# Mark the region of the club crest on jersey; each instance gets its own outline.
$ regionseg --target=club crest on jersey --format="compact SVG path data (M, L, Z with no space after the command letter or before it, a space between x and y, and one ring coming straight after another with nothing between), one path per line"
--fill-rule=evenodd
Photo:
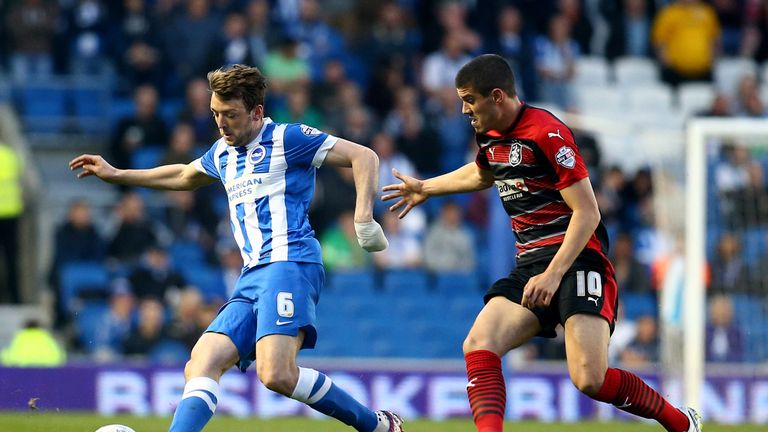
M308 136L312 136L319 135L323 132L313 127L302 124L300 127L302 133Z
M563 146L556 152L556 162L560 165L566 168L571 169L575 168L576 161L576 157L575 153L573 149L567 146Z
M250 159L251 163L255 165L262 161L265 157L267 152L263 145L260 144L255 147L250 154Z
M520 164L522 160L522 145L519 143L513 143L511 146L509 156L509 162L512 166L516 166Z

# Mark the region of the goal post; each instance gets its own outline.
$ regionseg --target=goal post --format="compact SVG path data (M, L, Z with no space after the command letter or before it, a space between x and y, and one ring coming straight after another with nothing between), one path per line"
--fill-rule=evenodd
M685 268L683 323L684 340L683 347L683 396L685 405L700 408L705 374L705 280L707 237L707 176L715 174L707 172L708 139L713 138L746 137L760 135L768 137L768 121L761 119L733 118L693 118L687 123L685 157L685 180L686 184L684 244Z

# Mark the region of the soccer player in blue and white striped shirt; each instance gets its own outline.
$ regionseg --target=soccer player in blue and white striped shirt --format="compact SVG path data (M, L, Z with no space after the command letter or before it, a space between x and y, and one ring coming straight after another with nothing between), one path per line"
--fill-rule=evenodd
M109 183L169 190L189 190L218 181L222 181L228 197L232 229L244 260L244 267L233 294L195 346L185 369L186 386L170 427L171 432L199 432L213 415L220 392L218 382L223 372L236 365L243 371L256 359L257 375L267 388L300 401L363 432L398 432L402 430L400 417L387 411L372 412L338 387L325 375L315 370L296 366L296 357L300 348L314 348L316 340L315 309L324 279L320 246L309 223L307 214L313 195L316 169L322 165L352 167L356 191L355 226L360 246L370 252L384 250L388 244L381 228L372 215L378 175L378 158L374 152L365 147L300 124L279 124L264 116L266 80L257 68L239 64L207 74L212 94L210 107L222 137L200 158L187 165L167 165L144 170L115 169L99 155L81 155L70 162L70 169L82 169L77 178L94 175Z

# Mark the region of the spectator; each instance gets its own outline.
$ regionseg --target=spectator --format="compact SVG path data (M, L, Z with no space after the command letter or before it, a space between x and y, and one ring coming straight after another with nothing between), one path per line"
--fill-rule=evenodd
M92 349L92 354L96 360L105 361L115 360L122 352L123 345L130 333L135 307L135 298L127 286L127 281L122 279L115 282L116 287L114 288L109 301L109 308L95 331L95 338Z
M61 268L69 262L82 261L102 261L105 257L106 245L104 239L95 227L92 220L90 207L86 199L78 199L70 203L66 220L56 230L54 244L54 257L49 276L49 281L53 287L57 287ZM61 296L57 296L57 311L62 310L62 305L58 304ZM57 317L57 325L64 323L64 317Z
M623 232L618 235L614 241L612 261L614 266L616 281L622 292L640 293L644 294L651 293L651 286L649 269L639 262L635 256L634 249L634 241L629 233Z
M141 85L134 91L134 101L136 108L135 114L120 120L111 141L111 152L115 165L119 167L132 167L131 157L137 149L148 146L156 146L165 145L168 139L168 134L166 126L158 113L158 97L157 90L150 85Z
M325 63L323 71L323 78L318 82L312 84L309 89L311 102L311 105L318 108L323 116L327 117L334 114L342 111L344 107L339 94L347 81L345 66L340 59L332 59Z
M400 89L408 87L406 83L407 79L406 75L412 76L413 72L407 69L407 65L403 61L396 58L392 58L381 63L372 70L369 79L365 97L366 104L371 107L380 118L385 118L390 111L394 108L396 97Z
M373 256L374 263L379 269L388 270L414 268L421 268L423 261L423 254L421 242L418 237L411 231L402 229L400 222L395 213L387 212L382 216L383 220L383 228L390 245L386 250L374 253Z
M698 116L709 117L728 117L732 116L731 106L730 99L726 93L722 92L717 92L714 97L709 107L703 111L698 114Z
M131 264L137 261L142 254L151 247L157 245L159 241L159 236L156 229L150 221L146 218L143 200L136 192L129 192L124 195L115 209L117 228L115 233L108 245L107 252L108 257L115 259L124 264Z
M355 189L352 174L352 170L348 168L335 167L327 170L319 170L317 175L315 195L310 212L310 218L313 227L317 233L318 238L322 237L323 231L336 222L342 212L355 209Z
M127 355L147 354L161 341L168 336L165 324L165 313L163 305L160 301L154 298L146 298L140 302L138 319L135 326L131 330L123 345L123 353Z
M635 321L626 317L624 304L620 302L617 312L617 317L615 326L608 349L608 354L609 364L615 364L618 360L621 353L626 350L630 343L635 339L637 331L637 325ZM624 288L619 284L619 291Z
M531 100L536 100L536 73L531 60L534 56L534 50L530 32L525 29L519 9L512 5L504 5L498 14L497 23L497 35L487 43L487 51L501 55L511 64L516 80L516 85L519 96Z
M741 143L724 142L721 148L721 160L716 164L714 173L715 179L715 184L718 192L721 196L736 190L744 188L747 185L749 176L749 166L755 163L752 159L747 147Z
M438 141L441 146L438 156L432 156L440 161L440 172L448 172L453 167L462 165L467 162L467 148L473 142L474 132L461 109L461 101L457 98L455 89L446 87L438 92L429 107L432 125L432 129L436 131Z
M612 60L622 56L645 57L650 55L650 41L651 21L655 13L655 0L600 0L600 11L608 22L609 32L605 47L605 54L608 59Z
M596 197L602 217L601 218L610 232L622 229L631 229L627 226L622 226L623 220L624 198L622 192L626 186L626 179L623 170L618 166L610 166L602 176L602 182L597 185Z
M297 20L289 21L285 23L285 33L297 42L297 49L307 61L310 69L310 77L314 80L320 77L322 66L329 58L339 57L345 55L344 41L339 33L324 21L322 11L327 6L322 4L317 0L300 0L299 5L299 15Z
M196 158L196 146L194 130L190 124L184 123L178 123L174 128L172 132L168 148L161 160L161 164L188 164Z
M746 73L739 79L735 96L733 111L736 115L745 116L755 115L750 109L750 99L754 96L759 100L760 87L756 76L752 73ZM760 113L762 115L762 109Z
M247 36L250 55L253 60L253 64L262 69L270 46L274 46L277 32L270 19L270 5L268 0L250 0L246 7L247 26L248 32Z
M169 204L164 210L165 224L173 236L174 240L195 242L205 250L212 251L215 241L216 226L218 222L218 216L211 206L206 200L206 196L198 191L167 191L165 195Z
M471 58L465 51L465 46L461 38L461 34L450 32L445 34L440 50L428 54L424 60L421 81L422 89L430 96L437 96L442 89L447 88L454 89L454 78L461 67L468 62Z
M5 367L54 367L63 365L66 360L66 353L48 330L44 329L36 320L28 320L24 325L24 327L14 335L8 347L0 352L0 363Z
M248 23L246 18L242 13L234 12L229 14L225 18L221 40L217 42L211 54L212 59L210 63L216 67L238 64L256 64L256 59L253 55L251 48L248 42Z
M577 43L571 37L571 25L568 19L562 15L557 15L550 20L549 29L547 36L540 36L536 43L536 66L539 77L539 96L542 101L554 104L563 109L570 109L573 103L570 84L575 74L575 63L580 54Z
M716 54L716 44L720 35L720 26L715 12L711 6L699 0L677 0L663 8L655 18L652 27L652 38L658 59L661 64L662 79L673 86L690 81L712 81L712 70Z
M711 0L711 4L716 14L718 20L722 29L720 44L722 51L725 56L739 56L743 38L742 33L746 19L745 2L742 0Z
M95 0L79 0L66 12L67 40L72 44L69 48L70 72L76 75L104 75L108 70L107 53L108 11L102 2Z
M578 44L579 52L588 55L591 53L591 46L593 31L593 27L586 12L583 7L584 5L584 0L558 0L558 12L566 18L570 25L572 38Z
M325 231L320 239L322 247L323 259L323 263L328 271L341 270L364 269L369 265L370 261L369 255L359 247L354 227L354 213L348 210L341 213L336 223Z
M0 302L20 303L21 299L19 272L20 223L24 208L24 202L22 192L22 162L14 149L0 141L0 256L2 268L0 272Z
M129 277L133 294L141 301L147 298L154 298L162 301L166 301L173 297L185 286L186 282L182 275L173 269L171 267L170 259L166 251L158 247L152 246L143 254L142 261L139 266L133 270Z
M170 61L170 68L176 78L180 80L179 84L183 86L195 76L203 75L209 67L209 56L216 43L216 38L221 27L219 21L210 11L210 0L188 0L183 11L177 15L169 18L164 33L165 52Z
M659 361L657 326L655 317L648 315L643 315L638 318L636 322L636 334L633 340L620 355L621 362L628 367L647 367Z
M285 35L280 41L276 49L270 51L267 55L264 64L263 71L269 81L273 96L283 96L289 88L308 85L310 81L310 64L298 54L298 41L292 36Z
M413 70L418 52L418 46L420 42L420 37L417 31L410 26L409 19L407 12L397 1L389 0L381 4L378 11L378 17L370 30L368 40L362 45L361 54L369 70L373 71L385 64L399 63L407 70Z
M747 168L747 183L742 187L732 191L724 193L721 197L724 212L723 216L730 229L758 228L765 225L768 220L768 189L766 185L764 172L762 164L757 163L752 163Z
M197 289L191 288L187 288L180 292L172 321L169 326L168 333L171 338L182 342L186 345L188 349L192 349L199 338L205 330L207 326L199 326L198 317L202 312L204 304L202 295Z
M12 5L5 16L5 25L9 40L10 65L12 78L17 82L36 81L45 80L52 75L53 70L52 47L58 14L55 2L44 0L23 0Z
M454 202L448 201L441 207L439 219L434 222L429 228L426 237L424 247L425 264L427 269L433 272L473 272L476 266L473 236L469 230L464 224L462 208Z
M178 116L178 121L181 122L191 124L194 130L196 143L202 143L207 146L221 137L215 123L212 118L210 108L210 93L207 80L200 78L189 81L186 91L186 104Z
M239 249L236 244L230 243L217 247L218 251L219 261L221 265L223 280L227 298L231 296L235 289L237 281L243 270L243 259Z
M364 106L360 105L346 110L345 121L340 134L344 136L351 141L365 144L370 143L373 133L376 128L373 123L373 119L369 111Z
M427 16L422 16L422 27L424 34L424 42L423 51L428 52L437 49L441 41L445 42L445 36L451 33L455 35L457 42L463 50L474 53L481 48L482 42L481 36L467 25L468 8L467 3L460 0L447 0L438 2L425 2ZM432 9L434 4L438 4L436 9Z
M123 0L123 6L124 10L111 37L113 63L117 66L116 71L122 78L117 84L123 93L131 92L139 85L149 85L158 89L163 89L165 68L162 61L163 57L156 23L150 16L146 2L142 0Z
M731 233L723 233L720 238L717 247L716 254L712 261L710 268L711 279L710 292L726 294L732 294L738 292L743 292L749 288L748 282L749 272L741 253L742 246L740 241L736 235Z
M391 184L397 180L392 173L393 169L408 175L417 175L416 169L411 161L404 155L398 151L393 138L389 135L383 132L375 135L371 141L371 148L376 152L379 157L379 185Z
M395 137L398 149L414 163L418 172L422 174L436 173L440 172L440 160L433 156L440 153L440 144L435 134L425 118L419 105L419 95L414 87L403 87L398 90L396 97L396 106L387 116L383 125L383 131Z
M315 107L310 105L309 93L306 87L298 86L290 88L287 92L287 99L284 107L276 109L273 118L274 121L284 123L300 123L308 125L317 125L322 128L324 124L322 116Z
M709 315L706 326L706 360L714 362L740 362L744 360L744 335L741 328L733 320L733 304L730 297L723 295L716 295L711 298L709 302Z

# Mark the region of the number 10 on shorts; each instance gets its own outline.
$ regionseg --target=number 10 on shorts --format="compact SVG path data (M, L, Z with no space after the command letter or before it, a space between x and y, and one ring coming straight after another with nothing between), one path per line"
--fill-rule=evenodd
M577 281L577 296L582 297L586 296L587 294L591 296L602 297L602 285L600 272L590 271L585 275L585 271L577 271L576 277Z

